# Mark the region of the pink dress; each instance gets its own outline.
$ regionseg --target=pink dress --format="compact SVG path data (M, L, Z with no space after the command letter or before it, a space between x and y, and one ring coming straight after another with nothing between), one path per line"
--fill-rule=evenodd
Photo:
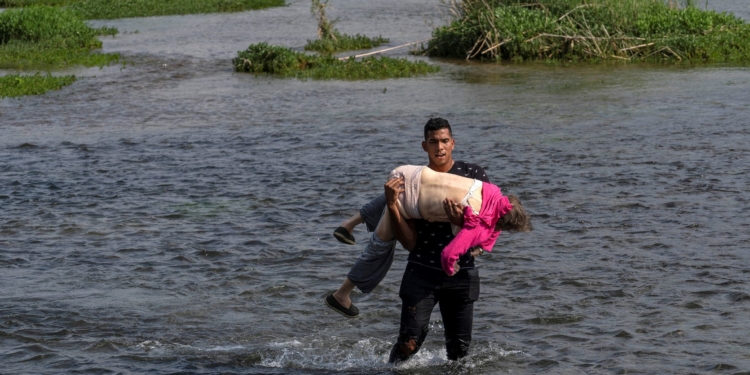
M475 214L470 206L464 207L464 225L454 238L442 251L441 260L443 270L449 275L454 275L454 263L472 247L478 246L487 251L491 251L501 231L495 231L495 225L500 218L512 210L512 206L507 197L503 196L499 187L490 183L483 182L482 189L482 203L479 215Z

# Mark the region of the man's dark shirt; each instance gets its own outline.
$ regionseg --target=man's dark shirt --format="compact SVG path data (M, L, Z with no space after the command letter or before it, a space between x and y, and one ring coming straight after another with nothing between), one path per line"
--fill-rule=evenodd
M410 253L408 261L422 265L434 269L442 270L441 261L441 253L445 246L447 246L454 237L452 232L450 223L442 222L431 222L421 219L416 219L415 223L417 235L415 247ZM484 170L477 165L460 161L456 161L448 173L480 180L481 181L490 182ZM458 263L461 269L467 269L474 268L474 256L473 258L468 250L464 255L460 257Z

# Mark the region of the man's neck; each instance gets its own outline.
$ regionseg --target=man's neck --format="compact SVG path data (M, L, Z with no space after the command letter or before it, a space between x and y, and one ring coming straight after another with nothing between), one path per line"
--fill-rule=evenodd
M429 163L427 167L437 172L445 173L449 171L453 166L455 162L452 158L451 162L446 164L441 167L435 165L431 163Z

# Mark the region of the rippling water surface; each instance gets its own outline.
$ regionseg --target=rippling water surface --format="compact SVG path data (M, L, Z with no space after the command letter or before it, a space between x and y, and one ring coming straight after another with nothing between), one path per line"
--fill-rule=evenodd
M307 2L293 2L287 7L247 13L98 21L94 24L119 27L122 35L104 39L104 50L123 53L127 66L72 70L80 79L73 86L42 96L0 101L0 373L171 373L316 374L454 373L655 374L750 373L750 252L749 175L750 157L750 70L734 66L609 66L487 65L437 59L443 72L423 78L359 82L290 80L233 73L229 60L248 44L263 41L298 48L316 33ZM527 235L503 234L493 252L479 259L483 290L475 312L474 342L469 357L454 364L446 361L439 313L433 314L429 338L415 360L393 369L384 362L397 333L400 300L397 295L406 254L402 249L387 279L371 294L354 296L363 316L348 321L324 307L321 298L338 286L362 247L340 245L330 234L340 221L381 190L386 173L398 164L424 164L426 157L420 146L422 126L431 115L450 119L457 142L456 158L481 164L505 192L519 195L533 215L535 230ZM429 38L432 24L443 22L442 9L428 0L364 2L341 0L333 5L342 32L389 36L392 45ZM709 2L709 7L750 18L748 4L741 0ZM362 244L367 235L361 227L354 233Z

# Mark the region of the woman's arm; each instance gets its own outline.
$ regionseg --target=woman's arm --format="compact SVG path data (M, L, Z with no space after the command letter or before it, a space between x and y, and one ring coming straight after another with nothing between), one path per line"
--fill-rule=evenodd
M402 178L388 180L384 186L386 199L386 205L392 228L396 240L400 242L403 247L409 251L413 250L416 244L416 231L413 222L402 217L398 208L398 195L404 191Z

